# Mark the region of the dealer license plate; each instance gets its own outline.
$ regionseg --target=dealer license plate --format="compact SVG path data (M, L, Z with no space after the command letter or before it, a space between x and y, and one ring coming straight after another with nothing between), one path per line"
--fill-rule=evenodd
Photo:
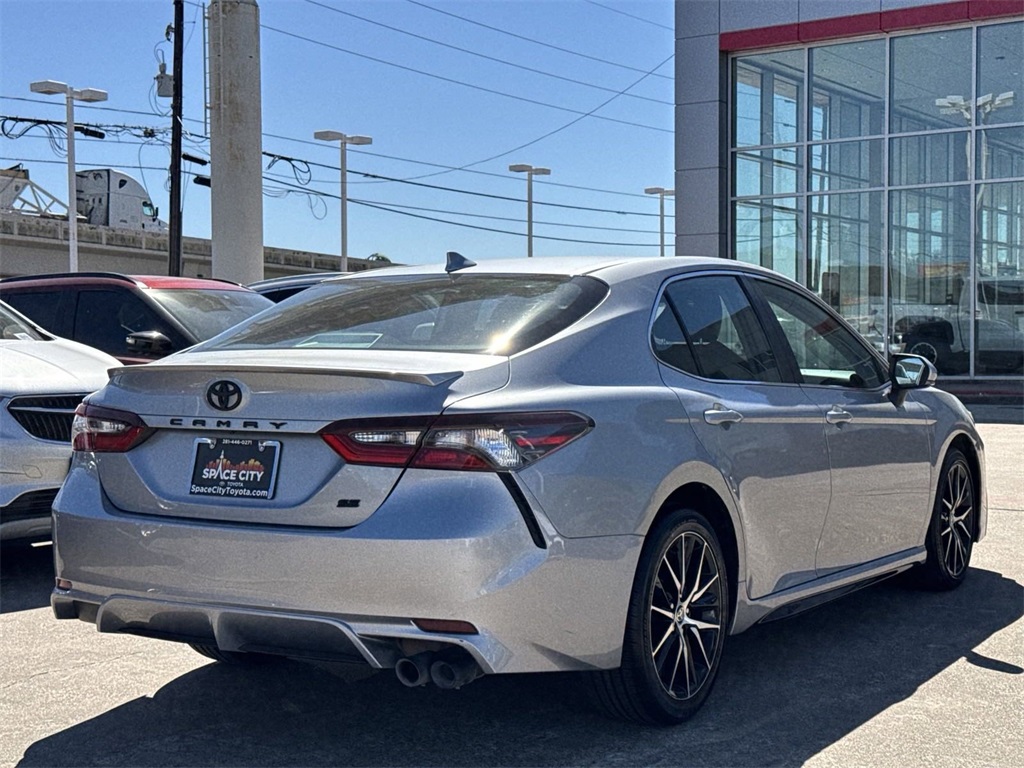
M272 499L274 495L281 442L244 438L198 438L195 442L193 469L189 494L217 497L261 499Z

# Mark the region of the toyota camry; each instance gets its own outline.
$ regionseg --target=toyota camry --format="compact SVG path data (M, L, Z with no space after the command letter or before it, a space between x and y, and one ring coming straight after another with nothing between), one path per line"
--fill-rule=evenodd
M80 405L73 425L73 467L54 505L56 583L51 602L57 618L91 622L98 630L184 642L211 659L235 664L276 656L353 662L393 671L405 685L457 688L484 674L575 671L609 713L640 722L672 724L692 716L711 691L727 638L756 624L791 615L909 569L931 589L954 589L966 577L973 546L986 532L983 446L969 413L956 398L934 387L935 368L920 356L898 354L888 363L820 298L774 272L722 259L540 259L475 263L452 252L445 265L397 268L327 280L208 341L147 366L115 369L107 386Z

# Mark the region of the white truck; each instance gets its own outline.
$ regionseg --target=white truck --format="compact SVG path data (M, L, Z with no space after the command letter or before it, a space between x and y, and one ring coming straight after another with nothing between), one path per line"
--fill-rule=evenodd
M957 303L947 307L926 305L904 306L905 313L896 319L895 330L907 351L924 356L935 364L940 373L954 375L966 374L969 369L971 323L975 324L976 373L1019 376L1024 365L1024 276L1014 274L1005 276L981 276L964 284ZM973 316L971 310L972 288L976 291Z
M77 212L89 224L124 229L156 231L166 231L167 225L158 218L158 209L152 204L144 187L132 177L119 171L107 168L78 171L76 175L76 196Z

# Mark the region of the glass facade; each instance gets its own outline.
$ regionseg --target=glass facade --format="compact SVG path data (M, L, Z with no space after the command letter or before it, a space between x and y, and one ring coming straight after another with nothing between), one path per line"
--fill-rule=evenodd
M731 63L731 256L771 268L803 283L841 313L882 352L913 351L932 359L943 377L1024 376L1024 20L927 31L735 56Z

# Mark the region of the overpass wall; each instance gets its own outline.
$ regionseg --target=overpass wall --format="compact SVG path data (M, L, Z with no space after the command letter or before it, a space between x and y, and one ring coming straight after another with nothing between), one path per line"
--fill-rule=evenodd
M117 229L80 223L78 228L79 246L79 270L84 271L110 271L131 274L168 274L168 237L166 233ZM62 219L53 219L17 214L0 214L0 276L65 272L68 268L67 222ZM269 247L264 247L264 274L266 278L318 271L335 271L339 269L340 256ZM210 277L212 273L211 262L211 242L207 239L185 237L182 242L183 260L182 275ZM349 271L359 271L381 265L370 260L349 258Z

